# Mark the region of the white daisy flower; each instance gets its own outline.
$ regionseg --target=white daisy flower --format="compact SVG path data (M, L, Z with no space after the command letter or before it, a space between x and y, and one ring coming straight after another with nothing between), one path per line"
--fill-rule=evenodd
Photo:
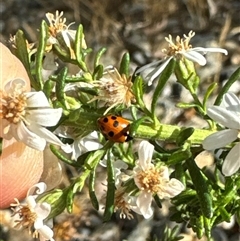
M83 137L78 137L74 138L74 142L71 144L66 144L66 145L61 147L62 150L66 153L71 153L71 159L73 160L77 160L78 157L84 153L91 151L100 149L102 146L99 141L97 132L95 131ZM60 136L71 138L73 138L73 136L66 133L63 135L61 132Z
M240 138L240 101L238 97L234 94L229 92L223 96L223 100L220 106L213 106L207 109L207 113L213 120L224 126L229 129L222 130L212 134L205 139L202 144L204 149L208 150L212 150L224 147L230 143ZM230 176L238 171L240 167L240 142L237 142L234 146L230 151L226 157L223 164L222 171L225 176Z
M151 206L152 199L152 195L157 194L161 199L166 198L171 198L177 195L182 192L185 188L183 184L178 180L174 178L170 179L168 169L165 165L158 168L154 166L151 162L154 149L153 145L146 141L142 141L139 146L138 154L140 159L136 163L136 165L133 170L135 183L140 190L140 192L136 199L136 203L137 207L132 207L133 210L138 213L143 215L146 219L151 217L153 213Z
M16 216L14 227L18 229L23 228L28 228L30 233L32 234L33 238L38 238L42 241L48 240L53 241L54 241L53 236L53 232L48 226L43 223L43 220L47 218L51 211L51 205L45 202L41 203L37 203L35 199L38 195L43 193L46 189L46 187L45 183L38 183L29 189L27 196L25 200L26 204L22 204L16 199L15 198L16 204L15 204L10 205L12 206L13 214L12 216L18 215L19 217L18 219ZM30 193L37 188L37 195L30 195Z
M154 62L146 65L140 68L136 71L136 74L146 71L150 68L154 67L153 68L155 69L149 72L151 73L147 73L146 77L145 77L148 82L148 86L152 85L153 80L155 80L163 71L169 63L171 59L182 60L180 59L185 58L193 62L195 62L202 66L204 66L207 62L206 58L203 56L208 52L216 52L223 53L226 55L228 54L227 50L220 48L208 48L198 47L192 48L192 45L190 45L190 41L191 39L195 34L195 32L191 31L190 31L188 35L184 35L183 34L184 38L179 38L181 37L177 35L175 43L174 42L171 35L170 35L164 39L169 43L169 45L168 49L164 49L162 50L166 55L165 59Z
M1 136L6 139L14 138L18 141L25 143L29 147L39 150L44 150L47 142L58 145L63 145L63 143L50 131L44 127L48 127L55 126L58 122L62 114L62 108L53 109L50 105L45 95L42 91L36 92L24 92L25 82L20 79L16 79L9 82L5 85L3 90L0 91L0 95L1 105L0 109L1 123Z
M92 100L88 101L91 102L95 100L100 100L104 101L106 106L108 106L107 110L105 111L104 115L110 110L118 105L124 104L126 107L130 107L132 102L135 102L135 97L132 91L132 88L133 84L131 78L132 77L128 77L124 74L120 75L120 74L117 69L112 66L108 66L105 70L105 71L102 78L98 80L96 80L92 82L93 86L97 88L98 92L99 91L97 96L95 96Z

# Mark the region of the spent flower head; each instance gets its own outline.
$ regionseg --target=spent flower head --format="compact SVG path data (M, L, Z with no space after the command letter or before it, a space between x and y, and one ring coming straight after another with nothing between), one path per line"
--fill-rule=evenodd
M120 218L125 219L125 218L129 219L129 220L134 218L132 214L131 215L132 205L132 196L131 198L127 192L126 192L124 187L120 187L115 190L114 204L114 212L120 212Z
M135 101L135 97L132 91L132 86L133 84L131 80L131 77L128 77L124 74L120 75L120 74L117 69L112 66L108 66L110 67L107 67L101 79L93 81L92 83L98 90L98 96L95 96L90 102L94 101L95 100L101 100L105 102L108 107L104 114L105 114L111 109L117 106L118 105L125 105L126 107L130 107L131 103Z
M223 126L227 127L229 129L222 130L212 134L205 139L202 144L204 149L208 150L212 150L224 147L230 143L235 141L240 138L240 101L238 97L233 93L229 92L223 96L223 100L220 106L213 106L208 108L207 113L212 119ZM238 141L233 147L228 154L225 159L223 164L222 171L225 176L230 176L238 171L240 167L240 142Z
M57 44L63 47L62 42L62 40L69 50L72 59L75 59L74 49L73 46L75 39L76 34L76 30L70 30L69 28L73 23L68 24L70 25L66 25L66 18L62 18L64 12L60 12L57 10L55 15L51 13L46 13L46 17L49 23L49 29L48 46L46 50L46 51L50 51L52 49L52 45ZM82 48L87 48L84 38L80 41L82 41Z
M153 195L157 194L161 199L166 198L171 198L177 195L182 192L185 188L183 184L178 180L174 178L170 179L169 174L168 168L165 166L155 167L153 163L151 162L154 149L153 145L146 141L142 141L139 146L138 154L140 159L136 163L136 165L133 170L135 183L140 191L136 201L137 208L133 209L136 212L142 214L146 218L152 217L153 212L151 207L152 197Z
M136 74L146 71L147 72L146 79L148 81L148 85L151 85L154 79L156 79L163 71L169 63L171 59L180 60L184 59L185 58L193 62L195 62L202 66L204 66L207 62L206 58L204 56L205 53L210 52L216 52L223 53L226 55L228 54L227 50L220 48L209 48L197 47L193 48L189 41L194 37L195 33L196 32L190 31L187 35L183 35L184 39L177 35L175 42L173 40L172 36L166 37L165 39L168 43L169 45L167 49L163 49L162 51L166 54L166 57L162 60L157 61L146 65L140 68L136 71ZM155 68L149 72L148 69L151 68L151 67Z
M26 199L24 204L22 204L16 199L15 198L16 203L11 205L12 207L13 212L12 216L16 216L14 222L15 223L14 228L20 229L22 228L26 228L30 231L29 232L33 237L34 238L38 238L42 241L48 240L53 241L54 241L53 236L53 232L48 226L43 223L43 220L47 218L51 211L51 205L45 202L41 203L37 203L35 199L38 195L43 193L46 189L46 187L45 183L38 183L29 189ZM37 188L37 195L31 195L31 192Z
M6 84L2 90L0 90L0 99L1 103L0 108L1 125L2 129L1 132L1 136L6 139L14 138L18 141L25 143L29 147L39 150L43 150L48 142L58 145L63 145L63 143L50 131L43 127L44 126L48 127L53 126L57 124L62 114L62 108L53 109L50 105L45 95L42 91L36 92L25 92L25 82L21 79L14 79Z

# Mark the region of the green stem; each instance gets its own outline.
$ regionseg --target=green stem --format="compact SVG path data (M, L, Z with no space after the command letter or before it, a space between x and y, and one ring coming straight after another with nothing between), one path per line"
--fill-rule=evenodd
M135 132L134 138L147 139L158 140L162 141L175 142L180 132L186 128L182 127L182 128L177 126L164 124L159 124L156 128L152 125L148 124L140 124ZM190 141L192 145L197 145L201 144L204 139L211 134L215 132L215 131L200 129L195 129L193 133L188 139L188 141ZM91 131L95 130L99 131L97 126L95 122L91 121L90 122L88 118L87 126L85 122L85 124L77 122L77 121L73 123L71 122L64 122L65 127L66 126L70 126L78 128L84 128L84 130L88 130Z

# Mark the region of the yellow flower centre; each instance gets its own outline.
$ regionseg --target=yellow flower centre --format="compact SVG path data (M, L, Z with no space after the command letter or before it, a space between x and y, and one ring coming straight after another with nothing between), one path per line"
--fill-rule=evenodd
M23 91L22 90L20 91L18 90L13 93L8 93L10 94L4 93L2 92L4 91L0 91L0 101L1 99L0 108L0 117L3 119L5 119L11 123L16 124L20 121L25 114L26 112L26 108L27 104L26 101L27 99Z
M71 24L67 26L65 23L66 23L66 18L62 18L63 14L63 12L60 12L56 11L56 15L54 16L55 15L51 13L47 13L46 16L50 24L49 29L49 34L54 37L56 38L58 33L59 33L66 30Z
M142 190L144 190L153 193L153 194L158 192L160 190L161 184L161 178L160 180L161 175L158 170L154 167L151 168L147 170L143 171L142 171L137 174L137 178Z
M29 229L31 232L31 228L34 226L34 222L35 222L37 218L37 214L36 213L31 211L29 207L27 205L23 205L19 204L17 208L14 211L13 216L17 214L18 214L20 219L19 220L15 220L16 224L15 226L16 228L20 227L24 227Z
M174 42L171 35L168 35L170 36L165 38L165 39L169 44L168 49L163 49L162 52L163 52L168 56L174 56L180 58L182 57L181 52L188 50L192 48L192 44L191 46L190 43L191 38L196 34L192 31L190 31L188 35L184 35L184 38L180 38L180 36L177 36L176 39L175 44Z

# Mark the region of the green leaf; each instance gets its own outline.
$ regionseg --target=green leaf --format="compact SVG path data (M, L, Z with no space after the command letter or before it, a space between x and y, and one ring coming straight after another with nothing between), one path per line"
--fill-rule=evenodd
M104 69L103 65L97 65L94 70L92 77L94 80L100 80L98 79L102 78Z
M69 165L76 167L80 167L83 165L81 165L77 162L74 160L72 160L66 157L56 146L52 145L50 145L50 148L54 155L60 160Z
M17 56L23 64L26 70L31 81L31 86L32 84L33 88L37 90L39 87L34 78L32 75L31 70L29 59L26 42L26 39L23 32L20 30L18 30L16 34L16 54Z
M236 83L234 82L239 81L240 77L240 66L230 77L229 79L222 88L221 88L217 98L214 103L214 105L220 105L222 101L223 95L228 92L233 83Z
M52 90L55 84L53 81L49 80L48 80L44 83L43 90L43 91L46 97L49 99L52 93Z
M200 204L203 215L207 218L211 218L213 215L212 198L210 193L209 192L209 187L207 183L207 182L203 176L203 175L198 167L195 162L194 159L190 158L191 159L187 159L186 163L192 180L195 187Z
M167 162L169 166L170 165L173 165L178 163L182 163L181 162L186 160L192 156L192 153L190 149L190 145L187 143L181 147L170 156Z
M106 202L105 209L103 217L104 222L109 221L111 217L114 210L114 205L115 187L115 183L114 170L112 162L110 156L109 156L107 160L107 172L108 176L107 181L107 189Z
M72 213L73 201L75 193L73 189L69 189L66 200L66 207L68 212L71 213Z
M105 150L104 149L100 149L95 151L90 151L85 153L79 157L78 156L77 162L79 165L83 165L83 162L86 168L92 171L99 162L105 154Z
M145 104L143 100L143 81L141 76L137 76L134 80L133 85L133 91L136 99L136 103L143 109L145 109Z
M181 129L181 130L176 140L177 145L180 146L184 144L190 136L194 133L195 129L192 127L187 127L189 128Z
M158 99L161 94L163 90L165 85L172 74L175 68L176 61L172 58L166 67L161 74L157 83L157 85L153 94L151 106L151 113L155 113L155 109L157 104Z
M43 84L44 84L42 72L43 66L43 61L45 53L46 46L47 40L48 29L47 25L45 21L42 21L40 31L39 43L38 48L36 54L36 64L35 68L36 78L38 86L39 86L37 90L42 90L43 88Z
M84 71L86 72L88 71L87 68L86 64L85 64L82 46L82 41L84 40L83 27L80 23L80 25L78 27L75 38L75 51L76 59L80 68Z
M101 64L99 64L100 60L100 59L104 53L105 53L107 49L103 47L97 52L95 59L94 60L94 69Z
M181 103L179 103L176 105L178 108L187 109L198 107L198 105L197 104L187 103L179 102Z
M66 110L65 95L64 89L65 85L65 80L68 73L68 69L69 68L65 67L59 72L58 77L56 83L56 96L58 100L64 107Z
M130 57L129 53L124 53L123 57L122 57L120 65L119 72L122 76L123 73L126 77L129 77L129 69L130 61Z
M89 194L91 202L93 206L96 210L99 210L99 204L96 196L95 189L95 182L96 168L90 173L89 178Z
M203 107L206 113L206 108L207 102L214 89L216 88L218 84L216 83L212 83L208 88L204 96L203 103Z

